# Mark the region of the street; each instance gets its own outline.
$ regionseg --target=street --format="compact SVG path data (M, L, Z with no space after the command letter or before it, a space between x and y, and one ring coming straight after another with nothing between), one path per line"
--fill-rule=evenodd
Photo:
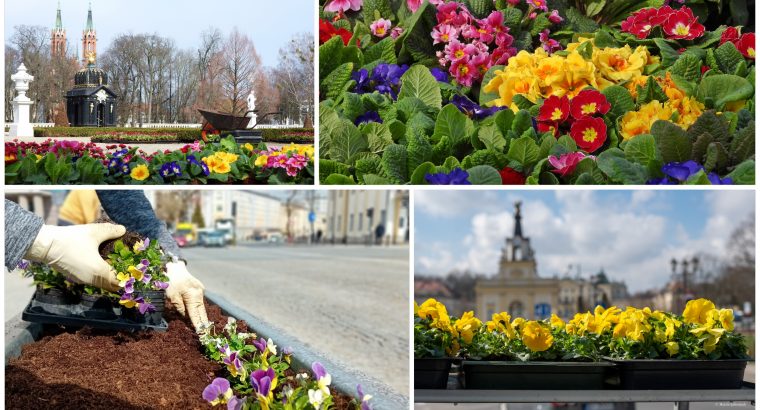
M225 297L231 302L299 339L307 345L334 360L387 384L406 397L409 393L409 290L408 247L331 246L242 245L222 249L212 248L185 248L183 252L188 261L189 270L210 290Z

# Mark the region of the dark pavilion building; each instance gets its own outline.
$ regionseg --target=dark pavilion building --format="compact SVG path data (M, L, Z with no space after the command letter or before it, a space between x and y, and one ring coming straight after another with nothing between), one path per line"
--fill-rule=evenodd
M91 6L88 11L87 21L82 38L83 58L82 62L84 67L75 74L74 88L66 93L67 115L70 126L107 127L116 126L116 116L117 94L108 87L108 79L107 74L96 66L96 32L93 25ZM62 30L62 24L60 20L60 5L56 21L56 30ZM65 43L65 31L62 39Z

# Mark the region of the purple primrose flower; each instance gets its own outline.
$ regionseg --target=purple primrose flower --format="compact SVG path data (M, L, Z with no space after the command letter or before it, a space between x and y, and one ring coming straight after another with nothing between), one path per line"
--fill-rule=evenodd
M379 123L383 123L383 121L379 114L375 111L367 111L367 112L357 117L354 122L357 126L364 123L375 122Z
M490 116L501 110L507 108L506 106L485 108L467 98L467 97L459 95L455 95L450 102L453 104L463 113L474 119L481 120Z
M425 179L430 185L471 185L471 183L468 179L469 175L466 171L459 168L456 168L449 173L444 172L432 174L426 174Z

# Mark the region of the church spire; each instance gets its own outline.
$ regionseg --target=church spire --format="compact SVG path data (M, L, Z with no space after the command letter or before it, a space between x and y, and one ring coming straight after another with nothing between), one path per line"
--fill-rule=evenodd
M92 18L92 13L91 2L89 3L88 12L87 23L85 29L86 32L90 32L95 30L94 29Z
M60 2L59 0L57 10L56 21L54 29L57 31L63 30L62 20L61 13Z
M521 214L521 208L522 202L517 200L514 204L515 208L515 212L514 219L515 217L514 232L513 237L518 237L522 238L523 236L522 232L521 219L522 219Z

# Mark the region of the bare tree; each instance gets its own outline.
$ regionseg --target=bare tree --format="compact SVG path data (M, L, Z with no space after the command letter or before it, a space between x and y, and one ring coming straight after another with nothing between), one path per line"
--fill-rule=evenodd
M302 107L313 109L314 54L313 39L313 33L301 33L294 36L285 47L279 50L280 60L275 72L275 81L280 91L281 97L280 109L285 117L302 120ZM313 111L308 113L313 119Z
M255 80L261 68L261 60L251 39L236 28L234 28L225 42L220 56L222 69L220 79L220 85L226 100L224 109L232 114L241 115L245 112L247 97L253 89Z
M21 55L18 50L6 44L5 49L5 120L9 123L14 121L12 110L11 102L15 95L14 84L11 80L11 74L15 73L21 62Z

